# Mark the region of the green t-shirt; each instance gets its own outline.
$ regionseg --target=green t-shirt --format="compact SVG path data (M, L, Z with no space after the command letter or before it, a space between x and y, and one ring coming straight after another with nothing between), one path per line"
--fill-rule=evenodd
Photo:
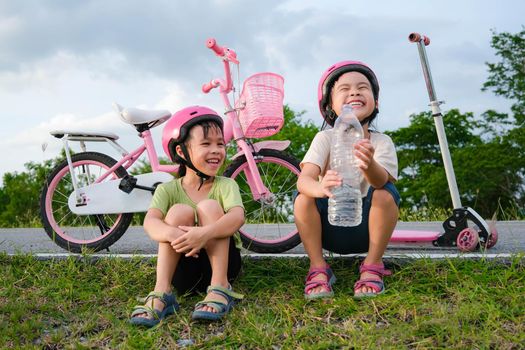
M197 203L190 199L182 187L182 177L166 183L159 185L155 191L149 208L155 208L160 210L165 217L170 208L176 204L185 204L190 206L194 209L195 217L195 224L198 223L196 209ZM233 179L220 176L216 176L207 197L209 199L216 200L222 208L225 213L235 207L240 207L244 208L241 197L238 185ZM234 235L236 245L239 249L242 245L238 231Z

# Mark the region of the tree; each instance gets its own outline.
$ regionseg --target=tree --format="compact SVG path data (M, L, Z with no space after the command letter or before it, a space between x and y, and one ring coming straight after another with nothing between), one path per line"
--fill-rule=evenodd
M512 110L517 124L523 125L525 121L525 26L522 31L516 34L504 32L499 34L493 30L491 45L496 51L496 55L502 59L496 63L487 63L489 71L489 76L487 80L484 84L482 90L491 90L497 95L513 100Z
M22 172L5 173L3 177L3 185L0 189L0 227L17 227L40 226L39 217L40 210L39 205L40 193L47 177L53 169L64 158L60 157L52 160L47 160L42 163L29 162L25 164L26 171Z
M473 208L485 217L491 217L499 206L508 207L518 203L522 203L525 198L522 187L524 163L520 155L522 151L518 146L511 143L504 137L498 135L498 130L489 119L476 119L472 113L461 114L456 108L444 114L444 123L462 204ZM453 208L433 120L430 111L410 116L410 125L388 133L396 144L399 163L399 181L395 184L399 189L405 204L416 209L425 207L438 208ZM488 111L484 115L488 113L493 119L498 115L494 112Z

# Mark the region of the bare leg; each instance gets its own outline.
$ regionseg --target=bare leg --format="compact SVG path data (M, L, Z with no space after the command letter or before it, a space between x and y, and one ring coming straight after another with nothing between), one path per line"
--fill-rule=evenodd
M327 265L322 253L322 243L321 236L322 232L321 219L314 198L299 194L296 199L294 205L294 212L295 222L299 232L305 250L310 260L310 268L323 268ZM322 286L315 287L308 293L318 293L328 291L326 287ZM314 280L327 281L327 276L323 274L319 274L312 279Z
M170 293L172 290L171 282L176 268L181 256L181 254L175 251L169 242L159 242L157 263L156 270L156 282L154 292ZM176 204L166 213L165 221L168 225L175 226L194 226L194 210L190 206L182 204ZM153 299L152 302L148 306L161 311L164 307L163 303L158 299ZM148 317L146 313L136 316L139 317Z
M212 239L207 242L205 247L210 263L212 271L212 275L210 284L221 286L225 288L229 287L227 275L229 258L229 246L231 237L226 238ZM223 209L217 201L213 200L205 200L198 203L197 208L197 213L200 226L205 226L214 223L224 215ZM222 296L211 292L206 296L205 300L221 300L225 303L228 301ZM203 306L199 310L211 312L217 312L214 308Z
M387 190L381 189L376 189L373 193L369 219L369 250L363 264L381 264L383 256L386 250L388 243L396 225L399 213L398 208L392 196ZM379 279L378 276L365 272L360 277L364 279ZM363 286L361 292L366 293L370 293L374 292L372 288Z

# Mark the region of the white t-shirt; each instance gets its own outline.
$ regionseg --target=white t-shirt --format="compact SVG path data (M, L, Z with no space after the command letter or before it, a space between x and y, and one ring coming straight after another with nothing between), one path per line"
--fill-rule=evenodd
M397 157L394 144L389 136L375 131L369 131L370 140L375 150L373 159L377 162L396 180L398 175L398 166ZM301 164L301 169L305 163L311 163L319 166L321 173L320 175L323 176L329 168L331 142L333 129L328 129L317 133L312 142ZM366 195L370 186L363 176L361 184L361 193L363 197Z

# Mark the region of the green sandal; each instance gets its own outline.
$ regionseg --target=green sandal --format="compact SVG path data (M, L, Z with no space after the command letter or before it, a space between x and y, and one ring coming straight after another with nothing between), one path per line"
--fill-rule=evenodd
M235 292L231 288L226 288L219 286L209 286L207 289L207 295L211 292L215 293L224 297L228 301L225 303L221 300L204 300L196 304L194 310L192 314L192 320L203 321L217 321L222 319L231 309L235 304L237 302L243 299L245 297L243 295ZM205 306L213 308L216 312L197 310Z
M154 292L150 292L147 297L143 298L140 301L145 305L138 305L134 307L129 321L131 324L143 326L150 328L158 324L168 316L175 313L179 309L179 305L176 300L175 296L171 293ZM164 308L162 310L158 310L146 305L150 299L159 299L164 304ZM137 315L144 314L145 312L149 317L137 317Z

